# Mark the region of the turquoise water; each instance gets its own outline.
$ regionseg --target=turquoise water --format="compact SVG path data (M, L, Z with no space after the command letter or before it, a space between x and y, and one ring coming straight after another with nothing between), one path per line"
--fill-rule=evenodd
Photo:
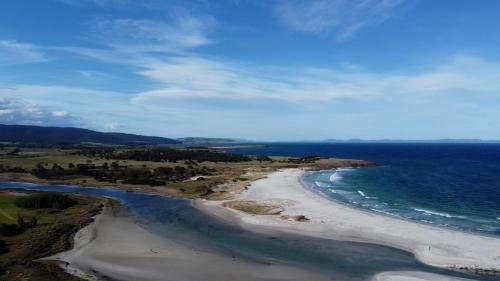
M270 143L263 147L256 147L234 150L230 152L259 155L285 155L296 156L317 155L321 156L370 160L377 162L380 166L373 168L349 169L341 169L334 171L320 171L307 174L302 180L308 187L332 199L357 207L385 214L435 225L496 236L500 236L500 144L347 144L311 143Z
M258 235L235 226L224 223L209 216L194 208L189 200L149 194L127 192L118 190L72 186L4 182L0 182L0 188L7 189L22 189L42 191L54 191L76 193L98 196L108 196L118 199L130 212L137 222L153 232L198 250L215 252L251 262L269 265L277 264L294 266L321 272L330 276L335 280L370 280L374 274L385 271L410 270L431 272L454 276L467 277L472 276L424 265L416 260L412 254L398 249L373 244L336 241L281 234L273 235ZM492 277L476 277L475 280L496 280Z

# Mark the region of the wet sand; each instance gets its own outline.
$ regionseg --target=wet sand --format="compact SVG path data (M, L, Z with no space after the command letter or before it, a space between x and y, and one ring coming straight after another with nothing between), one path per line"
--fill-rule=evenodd
M148 281L162 281L169 280L182 281L241 280L245 281L264 280L319 280L331 280L329 277L297 268L279 265L269 265L240 260L233 257L202 251L179 244L167 238L153 234L136 224L128 214L122 210L107 208L96 218L95 222L79 231L75 237L75 245L73 249L45 259L61 261L67 264L66 269L70 273L84 277L91 280L97 280L98 276L110 278L114 280L133 281L139 280Z

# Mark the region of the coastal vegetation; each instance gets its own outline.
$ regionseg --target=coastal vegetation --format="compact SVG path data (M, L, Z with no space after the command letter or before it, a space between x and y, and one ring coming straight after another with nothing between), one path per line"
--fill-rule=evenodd
M77 204L77 202L67 195L63 194L50 192L51 193L40 193L34 194L27 196L18 197L15 203L19 208L46 209L53 209L62 210Z
M55 147L21 147L4 145L0 150L0 180L40 182L47 183L110 187L134 191L141 191L188 197L224 198L233 191L241 191L253 180L263 177L270 172L283 168L302 168L323 169L350 166L368 166L374 164L366 161L333 159L314 156L306 157L280 157L252 156L221 152L217 149L205 147L182 147L172 148L152 146L139 147L91 145L82 145Z
M76 195L66 195L55 193L25 193L2 191L0 195L0 281L7 280L30 280L51 281L66 280L75 281L80 279L64 272L59 266L49 263L36 261L37 259L70 249L73 244L73 236L77 230L91 222L93 216L99 212L106 200L92 197Z

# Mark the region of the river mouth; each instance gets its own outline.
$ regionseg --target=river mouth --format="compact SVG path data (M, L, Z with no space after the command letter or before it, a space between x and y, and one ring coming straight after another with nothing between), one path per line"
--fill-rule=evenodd
M330 276L335 280L369 280L378 273L389 271L418 271L442 274L450 276L470 278L478 280L495 280L486 276L474 276L428 266L418 261L411 253L390 247L367 243L350 242L313 238L287 234L271 235L258 234L227 223L214 218L193 207L190 200L157 195L129 192L111 189L93 188L74 186L6 182L0 184L1 189L22 189L40 191L53 191L112 197L120 201L133 217L136 222L148 230L182 244L201 251L214 252L255 263L273 265L288 265L322 273Z

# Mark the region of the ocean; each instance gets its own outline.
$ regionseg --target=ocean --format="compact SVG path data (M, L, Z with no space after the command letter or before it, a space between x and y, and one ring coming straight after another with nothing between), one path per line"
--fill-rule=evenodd
M466 231L496 236L500 236L500 144L448 144L400 143L396 144L382 143L267 143L262 146L233 149L228 152L257 155L307 156L311 155L368 160L375 161L379 166L371 168L343 169L309 172L303 178L303 183L313 190L331 199L359 208L424 223Z

